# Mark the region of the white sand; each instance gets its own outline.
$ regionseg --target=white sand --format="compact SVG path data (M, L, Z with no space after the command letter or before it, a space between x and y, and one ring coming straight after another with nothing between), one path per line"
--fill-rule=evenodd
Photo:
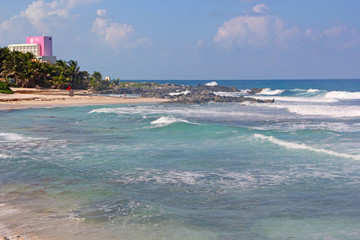
M149 103L160 103L169 101L165 99L149 98L134 98L120 97L98 96L89 94L88 92L83 90L75 91L75 95L72 97L69 96L69 92L65 90L56 90L52 89L46 90L31 89L25 88L11 88L16 94L0 94L0 110L9 110L13 109L34 108L57 107L87 106L85 105L99 105L122 104Z

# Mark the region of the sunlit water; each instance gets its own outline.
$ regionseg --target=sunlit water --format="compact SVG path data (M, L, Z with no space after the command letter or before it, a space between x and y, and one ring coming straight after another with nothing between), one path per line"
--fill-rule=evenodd
M360 80L339 81L238 81L217 83L240 87L240 93L216 93L222 95L246 95L250 87L269 87L254 97L276 100L274 104L226 103L214 103L194 105L161 104L157 105L121 105L0 111L0 234L36 235L44 239L360 239Z

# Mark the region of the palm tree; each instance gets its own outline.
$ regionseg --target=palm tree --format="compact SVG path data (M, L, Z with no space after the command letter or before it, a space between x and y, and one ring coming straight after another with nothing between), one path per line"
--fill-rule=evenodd
M80 68L78 65L77 61L71 60L67 61L68 65L67 73L70 79L70 84L73 88L78 89L76 88L81 88L81 81L82 83L80 76Z
M102 77L99 72L94 72L94 76L90 77L90 74L86 71L80 71L77 61L71 60L70 61L58 60L55 65L37 61L32 53L23 53L15 51L9 51L9 49L5 47L6 48L0 48L0 76L1 76L7 79L14 78L16 86L25 87L36 87L34 86L46 87L65 88L70 86L76 89L83 89L88 87L93 78L100 82Z
M32 53L24 53L26 54L16 51L12 51L3 61L3 63L1 75L5 77L6 78L14 78L16 82L16 85L25 87L28 86L28 79L27 79L30 63L34 56Z
M10 55L10 50L6 47L2 48L0 48L0 73L1 73L3 65L3 61Z

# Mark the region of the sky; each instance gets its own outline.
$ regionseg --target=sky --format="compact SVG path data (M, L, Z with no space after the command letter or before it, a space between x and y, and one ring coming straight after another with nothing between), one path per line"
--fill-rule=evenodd
M135 80L231 80L276 79L333 79L360 78L360 0L174 0L6 0L0 2L0 48L12 44L25 43L27 36L53 36L53 52L57 59L78 61L81 69L89 72L98 71L104 76L109 76L113 79Z

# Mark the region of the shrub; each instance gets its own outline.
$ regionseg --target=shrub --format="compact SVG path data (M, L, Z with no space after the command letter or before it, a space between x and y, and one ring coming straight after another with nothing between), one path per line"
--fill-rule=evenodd
M0 93L11 94L15 93L10 89L6 83L0 81Z

